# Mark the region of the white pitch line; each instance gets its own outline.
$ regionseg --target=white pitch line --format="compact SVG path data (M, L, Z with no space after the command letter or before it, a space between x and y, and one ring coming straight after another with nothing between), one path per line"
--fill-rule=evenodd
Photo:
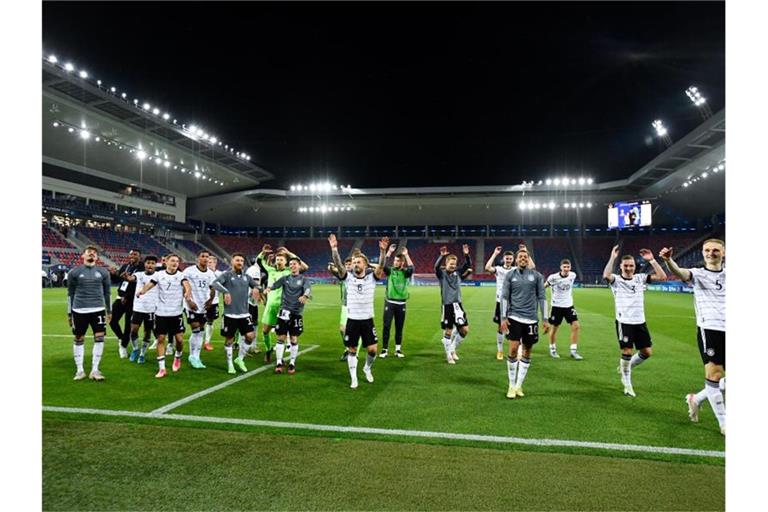
M263 372L275 366L275 362L270 364L263 366L221 383L161 407L152 411L150 414L155 415L160 415L186 404L192 401L212 393ZM297 353L301 355L320 347L318 345L310 345Z
M721 458L725 458L725 452L721 451L691 449L671 447L550 439L537 439L490 435L466 434L443 432L329 425L229 418L174 414L159 414L154 411L149 413L142 412L48 406L43 406L43 412L56 412L72 414L84 414L123 417L130 417L221 424L230 424L298 430L367 434L435 439L443 439L547 447L567 447L596 449L625 452L636 452Z

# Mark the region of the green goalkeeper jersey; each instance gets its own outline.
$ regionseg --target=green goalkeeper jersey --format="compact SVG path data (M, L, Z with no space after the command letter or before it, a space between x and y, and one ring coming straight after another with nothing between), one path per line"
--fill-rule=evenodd
M287 276L291 274L290 269L286 268L279 270L275 267L268 264L264 258L261 252L256 259L261 263L261 265L266 271L268 275L267 287L271 289L275 282L282 277ZM282 297L282 288L277 288L279 289L272 290L267 297L267 303L269 304L276 303L280 304Z

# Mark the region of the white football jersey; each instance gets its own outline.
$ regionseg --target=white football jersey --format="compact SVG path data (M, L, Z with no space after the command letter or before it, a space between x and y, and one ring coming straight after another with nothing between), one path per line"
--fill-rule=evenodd
M215 305L219 304L219 299L220 293L216 292L214 296L214 298L212 304ZM211 270L214 274L214 280L219 278L218 277L224 272L217 270Z
M725 332L725 313L726 309L725 296L725 285L726 277L724 268L720 271L712 271L705 268L694 268L690 270L692 277L691 282L693 286L694 298L697 326L706 329L721 331Z
M626 279L619 275L613 274L613 282L610 287L615 299L615 304L616 320L622 323L635 325L645 323L644 308L644 292L648 281L649 275L645 273L639 273L634 275L631 279Z
M502 266L495 266L496 290L496 302L500 302L504 279L509 271L516 267L513 266L508 269Z
M246 270L246 275L252 277L260 286L261 280L261 268L257 265L259 264L255 264L251 266ZM248 295L248 301L250 305L258 305L258 303L251 294Z
M134 297L133 307L133 311L143 313L155 313L157 305L158 290L156 285L148 292L140 297ZM142 271L134 274L136 278L136 289L138 293L151 279L156 273L156 271L149 275Z
M373 271L367 268L364 277L360 278L356 277L353 272L348 272L344 281L347 292L347 316L349 319L360 320L370 319L374 317L374 300L376 281Z
M151 278L151 282L157 283L155 287L158 290L156 316L170 317L182 315L184 290L182 283L186 278L181 271L177 271L171 275L166 269L155 273Z
M210 286L216 278L215 273L211 270L206 269L202 272L196 265L192 265L184 270L183 275L189 282L191 286L193 299L198 308L194 313L205 313L204 303L210 298ZM192 312L187 304L187 310Z
M565 278L559 272L550 275L546 281L552 289L551 298L551 307L564 307L568 308L573 307L573 285L577 276L574 272L570 272Z

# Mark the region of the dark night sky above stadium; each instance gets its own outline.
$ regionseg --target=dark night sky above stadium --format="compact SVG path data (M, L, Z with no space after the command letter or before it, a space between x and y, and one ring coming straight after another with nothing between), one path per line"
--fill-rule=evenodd
M264 186L282 186L324 178L358 187L513 184L557 174L592 176L601 181L626 177L662 151L649 123L662 117L675 140L700 123L700 117L683 92L692 83L700 87L715 112L725 107L725 4L720 2L640 3L368 3L53 3L47 2L43 9L43 48L88 69L93 76L170 111L178 119L203 126L223 140L253 155L254 160L278 177Z

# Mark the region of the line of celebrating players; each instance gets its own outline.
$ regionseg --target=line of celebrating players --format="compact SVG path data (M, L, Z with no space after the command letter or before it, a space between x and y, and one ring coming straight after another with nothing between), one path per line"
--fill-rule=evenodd
M223 294L224 308L221 332L224 339L228 373L246 372L245 355L252 350L258 352L254 319L258 317L258 302L265 302L261 334L267 363L275 352L275 373L283 373L288 350L287 374L295 373L303 322L303 307L311 298L311 281L302 274L309 268L299 257L282 247L274 252L266 244L253 266L245 270L245 255L233 253L230 271L216 272L216 259L205 250L198 252L196 264L180 272L178 255L166 255L158 267L156 258L148 255L139 271L139 251L129 252L129 262L119 270L118 299L110 306L110 276L106 269L96 266L98 249L89 245L83 253L83 265L73 268L68 275L68 314L74 337L75 381L84 379L84 337L89 326L94 334L91 380L105 380L99 369L108 322L120 339L120 357L126 357L128 341L132 347L129 360L144 364L152 331L156 336L158 378L165 377L166 342L173 357L172 371L181 370L184 327L182 309L191 328L189 363L194 369L205 369L200 357L202 347L209 350L212 325L218 316L218 292ZM496 306L493 320L497 325L497 359L503 360L503 338L508 340L507 366L508 382L507 399L523 398L523 384L530 368L532 347L538 342L539 312L544 333L550 332L549 356L557 358L556 331L564 318L571 328L570 357L577 361L584 358L577 352L580 327L571 292L576 276L568 259L561 262L560 271L545 278L538 272L526 246L520 245L516 253L504 252L502 265L494 265L503 248L496 247L484 268L496 276ZM374 300L376 280L387 279L382 358L387 357L391 322L395 322L395 356L403 358L402 342L409 282L414 270L406 248L401 248L391 267L387 262L397 248L384 237L379 243L379 262L374 266L359 250L342 262L335 234L329 237L332 259L328 270L340 281L342 305L339 325L352 388L358 388L357 353L361 345L367 351L363 372L367 382L374 382L372 370L377 354L378 339L374 323ZM725 365L725 296L724 241L710 238L703 243L704 268L681 269L672 258L672 248L663 248L658 254L673 274L693 286L698 345L705 368L705 389L686 396L690 421L698 421L699 407L708 400L724 435L725 431L724 379ZM648 248L639 252L653 272L636 272L635 256L621 256L618 275L615 271L620 246L615 246L602 274L615 298L615 327L621 355L618 370L625 395L635 397L631 372L652 356L652 340L645 320L644 295L647 283L666 281L667 275ZM458 268L458 258L442 246L434 271L440 285L442 342L447 363L453 365L459 360L458 349L469 333L469 321L461 299L461 282L473 273L469 245L462 246L464 264ZM130 317L130 329L119 331L119 313ZM545 287L552 287L551 312L547 306ZM138 331L144 326L143 344L138 346ZM262 273L267 275L267 286L261 287ZM271 336L273 328L278 338L273 346ZM233 359L235 346L239 355Z

